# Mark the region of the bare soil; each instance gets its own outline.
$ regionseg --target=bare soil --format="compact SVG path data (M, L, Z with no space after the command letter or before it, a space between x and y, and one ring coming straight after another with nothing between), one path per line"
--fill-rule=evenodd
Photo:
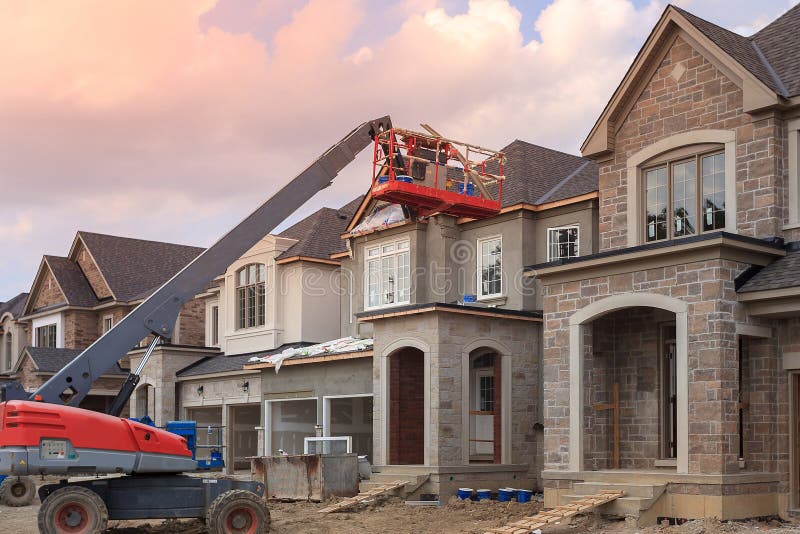
M461 502L454 499L442 506L409 506L396 499L368 504L350 511L323 515L317 512L326 505L317 503L291 503L269 502L272 521L272 532L279 534L313 533L317 534L340 533L482 533L489 529L535 513L542 507L539 503L526 504L489 502ZM621 520L604 519L593 514L544 529L545 534L591 533L692 534L741 533L769 532L773 534L800 533L800 526L774 520L724 523L714 520L694 521L678 526L658 526L638 529ZM112 521L106 534L207 534L202 522L195 520L180 521ZM39 507L35 505L23 508L0 507L0 531L18 534L37 534L36 520Z

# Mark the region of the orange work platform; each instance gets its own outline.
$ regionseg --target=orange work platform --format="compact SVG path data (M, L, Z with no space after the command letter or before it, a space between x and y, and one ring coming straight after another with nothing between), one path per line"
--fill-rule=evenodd
M478 219L493 216L500 212L502 204L504 153L440 137L430 126L422 125L428 130L427 134L396 128L384 131L375 138L373 165L372 198L415 208L419 217L441 214Z

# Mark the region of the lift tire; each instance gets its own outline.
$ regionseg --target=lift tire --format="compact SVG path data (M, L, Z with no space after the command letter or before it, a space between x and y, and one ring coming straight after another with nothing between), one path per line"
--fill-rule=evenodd
M207 509L206 516L206 525L210 534L264 534L269 531L270 523L270 515L265 503L261 497L247 490L230 490L218 496Z
M36 497L36 487L33 479L27 476L8 476L0 485L0 503L4 504L10 507L22 507L32 504Z
M38 525L40 534L99 534L106 530L108 522L108 511L104 502L97 493L79 486L68 486L55 491L46 498L42 504L38 516Z

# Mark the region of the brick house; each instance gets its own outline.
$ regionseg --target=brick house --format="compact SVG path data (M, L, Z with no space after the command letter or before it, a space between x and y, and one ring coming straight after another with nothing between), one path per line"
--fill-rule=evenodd
M738 518L783 513L800 505L798 443L800 344L800 251L800 186L798 148L800 117L800 7L795 7L751 37L743 37L669 5L582 146L582 154L599 165L599 237L597 254L533 265L527 273L543 285L544 468L545 506L554 506L574 495L615 484L628 484L629 496L611 507L646 523L660 516Z
M201 252L201 248L78 231L66 257L47 255L43 257L31 288L17 320L26 327L27 335L21 354L11 373L29 391L33 391L78 354L111 328L145 298ZM171 344L179 346L202 347L204 343L204 306L202 301L194 300L183 306ZM129 361L125 355L118 366L96 384L82 405L104 412L124 379Z
M389 481L405 477L418 492L451 496L459 486L497 488L506 486L537 487L542 458L541 365L542 300L537 281L523 277L524 266L550 259L590 254L597 251L597 166L593 161L517 140L502 149L506 159L501 213L476 220L440 214L420 218L412 207L380 202L367 195L344 235L348 251L339 255L349 285L342 299L342 335L373 338L373 450L378 478Z
M0 376L10 374L21 352L22 348L27 342L28 336L27 325L18 320L22 312L28 293L21 293L5 302L0 303Z

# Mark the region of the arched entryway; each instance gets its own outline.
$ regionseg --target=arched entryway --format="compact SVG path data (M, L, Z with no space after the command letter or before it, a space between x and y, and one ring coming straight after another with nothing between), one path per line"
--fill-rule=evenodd
M156 416L155 401L155 390L154 386L148 383L143 383L138 386L135 392L135 417L140 418L146 415L155 420Z
M388 459L390 465L412 465L425 463L425 382L424 351L413 347L403 347L392 352L388 358L388 385L389 401L388 442L389 446Z
M596 301L575 313L570 320L570 468L576 471L619 467L637 469L674 465L678 473L688 473L688 377L687 304L680 300L662 295L637 293L617 295Z

